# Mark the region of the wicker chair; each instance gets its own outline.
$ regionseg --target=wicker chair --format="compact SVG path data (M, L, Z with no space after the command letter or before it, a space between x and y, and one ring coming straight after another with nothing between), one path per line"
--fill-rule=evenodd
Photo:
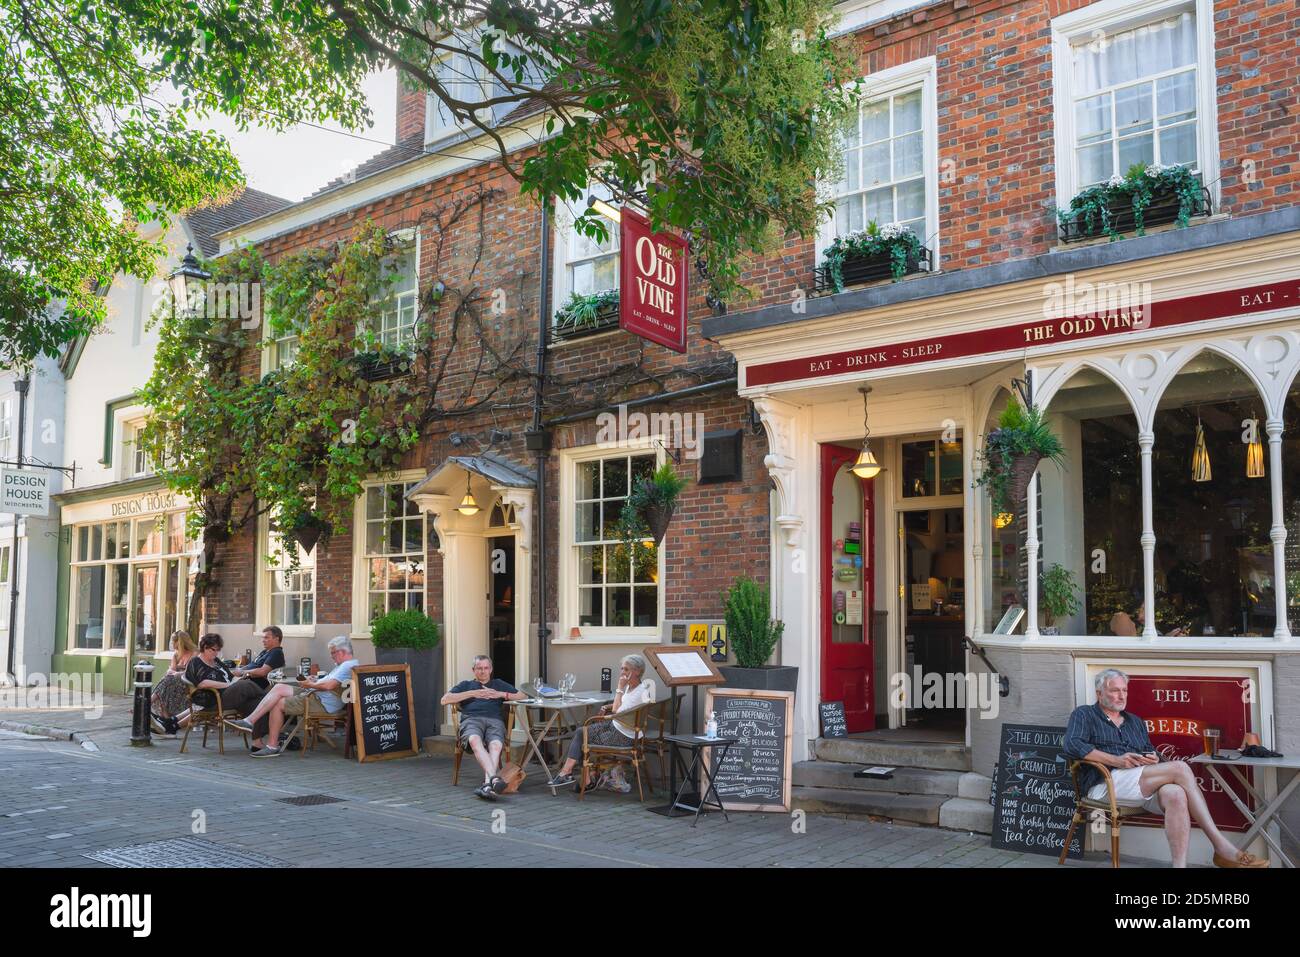
M215 726L218 738L219 752L224 755L224 738L225 722L227 718L241 717L233 711L224 710L220 693L212 689L200 689L187 683L189 687L190 704L189 715L179 753L185 753L190 732L198 726L203 726L203 736L202 747L206 748L210 729ZM205 691L215 699L215 706L202 706L195 701L196 696L201 690Z
M453 708L453 734L456 744L454 751L452 785L458 785L460 767L463 755L470 750L468 743L462 743L460 737L460 730L461 712L459 706ZM514 719L514 709L510 701L503 701L501 706L502 710L502 716L506 729L501 761L502 765L511 761L511 741Z
M658 703L649 702L617 715L621 724L631 725L635 732L635 737L630 739L628 745L609 746L589 744L589 728L595 722L611 720L612 715L595 715L585 721L580 730L582 741L581 784L578 795L580 801L585 795L587 782L601 772L618 766L631 765L636 776L639 800L645 802L645 792L642 785L641 765L645 763L645 741L643 733L647 716ZM646 785L653 794L653 785L647 778Z
M652 753L658 760L661 784L666 790L668 779L668 763L671 753L671 745L665 737L670 733L679 714L684 696L673 693L671 698L656 703L647 716L647 729L643 744L647 759Z
M316 693L305 695L304 712L291 736L302 733L301 755L305 756L307 750L314 747L317 742L322 739L333 749L337 750L337 744L327 735L321 735L322 730L342 730L345 735L345 757L350 756L353 736L352 725L353 708L347 703L337 712L329 712L322 706ZM339 691L339 695L344 695L347 683Z
M1113 867L1119 868L1119 848L1121 820L1147 812L1142 805L1121 804L1116 801L1113 781L1109 769L1099 762L1087 760L1071 761L1070 769L1075 796L1076 808L1067 832L1058 865L1065 862L1076 827L1090 818L1093 812L1101 812L1107 816L1111 834L1111 859ZM1079 778L1083 765L1089 765L1101 772L1107 789L1105 800L1089 798L1081 789Z

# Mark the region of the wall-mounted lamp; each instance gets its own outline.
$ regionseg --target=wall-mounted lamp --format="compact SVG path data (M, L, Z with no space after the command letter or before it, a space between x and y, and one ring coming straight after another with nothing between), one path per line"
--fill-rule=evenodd
M588 196L588 208L593 209L599 214L617 223L621 221L621 211L606 201L593 196Z

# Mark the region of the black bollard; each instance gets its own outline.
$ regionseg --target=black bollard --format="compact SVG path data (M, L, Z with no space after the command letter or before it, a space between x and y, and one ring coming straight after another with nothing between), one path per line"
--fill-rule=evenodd
M151 746L151 698L153 665L146 659L140 659L135 668L133 726L131 745L136 746Z

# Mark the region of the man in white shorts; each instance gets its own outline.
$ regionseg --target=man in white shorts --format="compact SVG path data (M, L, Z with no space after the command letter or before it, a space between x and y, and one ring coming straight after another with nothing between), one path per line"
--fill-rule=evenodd
M1095 680L1097 703L1076 708L1071 714L1064 739L1064 749L1072 759L1093 761L1110 767L1117 803L1144 806L1148 811L1165 816L1165 828L1174 867L1185 867L1190 833L1190 820L1194 818L1214 847L1214 865L1221 867L1266 867L1268 863L1234 847L1215 826L1190 766L1183 760L1161 762L1142 719L1126 711L1128 676L1117 669L1104 669ZM1090 798L1104 800L1107 788L1101 771L1086 764L1080 771L1080 785Z

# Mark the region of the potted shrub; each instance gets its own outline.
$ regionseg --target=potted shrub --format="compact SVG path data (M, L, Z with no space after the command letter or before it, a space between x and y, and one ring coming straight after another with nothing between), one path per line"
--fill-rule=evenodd
M1047 424L1042 410L1035 406L1025 409L1013 396L999 417L998 428L989 433L979 454L982 468L975 484L988 488L994 514L1006 512L1018 515L1025 501L1029 482L1040 461L1047 458L1061 467L1064 456L1063 445Z
M738 664L718 667L726 679L728 687L758 690L777 690L795 692L797 685L798 667L767 664L783 633L784 623L770 618L770 589L748 577L741 577L722 595L729 642Z
M1058 634L1060 630L1055 627L1056 620L1076 615L1082 607L1076 595L1078 586L1071 572L1060 564L1054 564L1040 576L1038 602L1046 626L1041 630L1045 634Z
M652 538L657 546L662 542L675 510L680 494L687 484L685 479L677 475L671 462L665 461L647 478L638 479L624 504L618 523L618 537L629 547L647 538Z
M408 664L411 671L413 707L419 739L438 734L439 701L442 694L442 655L439 646L441 636L439 625L418 609L393 610L374 619L369 626L378 664Z
M585 295L574 294L555 312L553 320L555 337L561 339L568 338L617 326L619 315L619 290L613 289Z
M1148 226L1176 223L1180 228L1188 225L1192 215L1208 214L1209 206L1200 177L1185 166L1155 164L1147 166L1135 164L1122 176L1117 174L1105 183L1088 187L1074 197L1067 208L1056 210L1062 242L1070 242L1105 235L1113 241L1120 238L1122 233L1132 231L1140 237Z
M855 284L888 277L895 281L919 269L923 253L921 240L908 228L895 223L888 223L881 226L872 220L865 229L836 237L824 253L822 270L826 283L834 293L842 292L846 284Z

